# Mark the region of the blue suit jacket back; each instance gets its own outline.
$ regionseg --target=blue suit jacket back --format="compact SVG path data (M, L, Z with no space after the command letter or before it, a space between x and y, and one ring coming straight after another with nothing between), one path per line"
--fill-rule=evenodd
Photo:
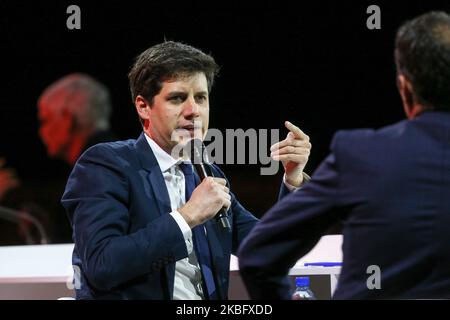
M268 212L246 240L240 252L240 266L253 297L289 298L289 289L282 285L282 277L293 263L311 249L327 229L338 221L343 222L343 266L334 298L340 299L355 298L419 298L450 297L450 113L440 112L427 112L412 121L407 120L378 130L364 129L338 132L333 139L331 153L312 176L312 180L299 191L286 197ZM381 289L369 289L372 272L369 266L377 266L381 272Z

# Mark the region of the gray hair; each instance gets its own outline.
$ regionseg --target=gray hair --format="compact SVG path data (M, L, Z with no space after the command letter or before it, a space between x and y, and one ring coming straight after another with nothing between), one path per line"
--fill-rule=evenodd
M49 100L58 94L64 94L65 102L56 108L60 109L55 111L60 112L63 110L69 111L75 117L77 124L84 128L94 128L100 130L105 130L109 129L112 110L109 91L106 86L87 74L79 73L72 73L58 80L47 87L39 98L39 102L44 102Z

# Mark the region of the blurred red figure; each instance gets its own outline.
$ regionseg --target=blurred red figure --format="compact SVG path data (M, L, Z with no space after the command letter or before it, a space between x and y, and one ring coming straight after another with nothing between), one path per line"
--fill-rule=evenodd
M88 147L99 142L112 140L112 135L109 131L110 127L111 105L109 92L105 86L90 76L82 73L72 73L58 80L45 89L38 101L38 115L40 123L39 134L47 149L48 155L53 158L59 158L71 165L75 163L79 155Z
M101 142L116 140L114 136L110 131L110 119L112 111L109 91L106 86L88 75L80 73L72 73L61 78L48 86L42 93L37 102L39 125L39 135L46 148L49 157L62 160L72 167L80 155L91 146ZM31 215L42 227L48 237L47 241L51 243L64 243L71 242L71 228L59 201L66 178L65 173L60 176L61 181L52 178L46 180L44 184L40 181L27 181L20 183L15 174L15 170L4 167L5 161L0 158L0 205L7 209L13 209ZM12 218L8 224L4 217L0 223L0 244L12 245L41 243L42 236L36 233L36 228L29 219L17 218Z
M5 160L6 159L0 158L0 201L1 201L3 197L8 191L17 187L21 184L20 183L15 174L14 170L9 168L4 168Z

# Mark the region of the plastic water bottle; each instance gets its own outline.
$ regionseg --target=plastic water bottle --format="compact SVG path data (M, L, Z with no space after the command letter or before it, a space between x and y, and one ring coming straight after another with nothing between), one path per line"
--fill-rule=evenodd
M316 298L314 294L310 288L310 284L309 277L296 277L295 282L296 284L296 288L292 296L292 300L316 300Z

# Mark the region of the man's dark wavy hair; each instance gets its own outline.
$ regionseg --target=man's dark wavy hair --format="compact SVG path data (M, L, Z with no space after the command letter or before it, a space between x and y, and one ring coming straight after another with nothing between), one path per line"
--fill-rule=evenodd
M214 82L214 79L218 72L218 66L214 60L213 57L191 46L177 42L171 41L167 41L151 47L140 54L136 59L128 75L132 99L134 104L135 98L139 95L143 96L152 106L154 96L158 94L162 87L162 82L168 80L190 75L197 72L203 72L206 77L208 85L208 91L210 91Z
M417 17L403 24L398 30L395 45L395 59L397 67L397 72L402 74L407 77L412 84L415 97L419 103L423 104L426 108L436 110L450 111L450 17L447 13L440 11L433 11Z

